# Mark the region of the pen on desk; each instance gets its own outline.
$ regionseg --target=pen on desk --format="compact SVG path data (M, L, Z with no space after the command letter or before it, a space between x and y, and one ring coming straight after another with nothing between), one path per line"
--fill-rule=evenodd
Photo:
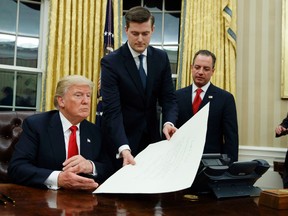
M0 199L0 204L6 205L6 202Z
M2 196L3 197L8 201L13 204L15 204L15 201L10 197L6 195L1 192L0 193Z

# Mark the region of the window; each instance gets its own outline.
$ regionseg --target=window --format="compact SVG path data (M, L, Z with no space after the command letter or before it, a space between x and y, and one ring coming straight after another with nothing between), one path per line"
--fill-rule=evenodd
M43 49L45 42L43 39L45 29L43 24L45 19L44 12L45 4L46 0L2 0L0 3L0 91L0 110L35 110L39 109L39 105L41 89L41 79L44 67L43 56Z
M127 0L123 0L123 26L125 26L125 13L132 7L140 5L148 8L155 18L155 30L151 39L150 44L155 47L165 50L167 53L170 61L172 73L172 77L174 81L174 84L176 84L177 72L178 59L179 41L180 23L181 11L181 0ZM124 44L127 40L125 31L122 31L122 41Z

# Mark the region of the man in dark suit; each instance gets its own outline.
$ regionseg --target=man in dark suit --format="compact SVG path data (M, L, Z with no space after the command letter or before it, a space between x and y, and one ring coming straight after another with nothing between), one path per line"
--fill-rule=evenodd
M287 117L282 120L281 124L278 125L275 129L276 137L281 137L279 136L287 135L288 131L288 114ZM284 188L288 188L288 150L286 153L284 165L284 171L282 179L283 179L283 186Z
M11 178L15 183L42 188L59 189L59 188L93 190L97 188L99 183L103 182L112 173L112 168L102 145L100 130L95 124L91 123L86 120L90 113L91 96L94 83L82 76L76 75L65 77L58 82L54 101L54 105L58 110L49 111L26 118L23 123L23 129L19 141L15 146L15 150L9 164L8 173ZM70 144L71 126L77 127L74 144L74 154L70 149Z
M178 120L176 126L178 128L180 127L195 114L192 110L192 102L196 96L196 92L199 87L201 92L200 96L202 101L199 108L200 109L210 102L210 106L208 120L206 140L204 149L204 153L218 153L225 154L230 158L230 162L238 161L238 129L236 107L234 98L232 94L213 85L210 81L215 69L216 58L213 53L207 50L199 50L194 56L191 68L193 80L193 84L182 89L176 91L176 95L179 111Z
M125 29L128 41L117 50L104 57L101 61L101 88L103 104L103 112L102 125L110 155L117 169L124 165L131 164L135 164L134 157L149 144L160 140L161 136L159 120L157 117L157 103L162 107L163 127L163 132L168 141L176 129L174 126L177 118L177 106L175 98L175 93L172 81L170 65L167 54L162 50L149 46L151 36L154 30L154 18L150 12L145 7L133 7L125 14L126 24ZM140 60L140 53L144 58Z

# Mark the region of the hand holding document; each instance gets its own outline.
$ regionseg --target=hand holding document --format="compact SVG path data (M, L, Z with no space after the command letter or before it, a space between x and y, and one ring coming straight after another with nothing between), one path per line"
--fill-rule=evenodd
M185 189L191 186L197 173L200 161L203 153L206 136L209 108L209 103L200 110L180 128L176 132L169 141L166 140L151 144L135 157L136 165L128 165L123 167L109 178L92 193L160 193L171 192Z

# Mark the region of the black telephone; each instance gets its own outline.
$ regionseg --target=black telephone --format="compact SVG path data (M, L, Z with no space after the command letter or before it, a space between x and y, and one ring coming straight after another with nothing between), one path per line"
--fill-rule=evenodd
M198 193L208 193L213 192L217 198L233 197L246 196L259 196L261 192L261 189L253 186L256 181L268 170L270 166L267 161L261 159L257 159L250 161L242 161L234 162L230 164L227 155L215 154L204 154L200 163L199 169L191 188L192 191Z

